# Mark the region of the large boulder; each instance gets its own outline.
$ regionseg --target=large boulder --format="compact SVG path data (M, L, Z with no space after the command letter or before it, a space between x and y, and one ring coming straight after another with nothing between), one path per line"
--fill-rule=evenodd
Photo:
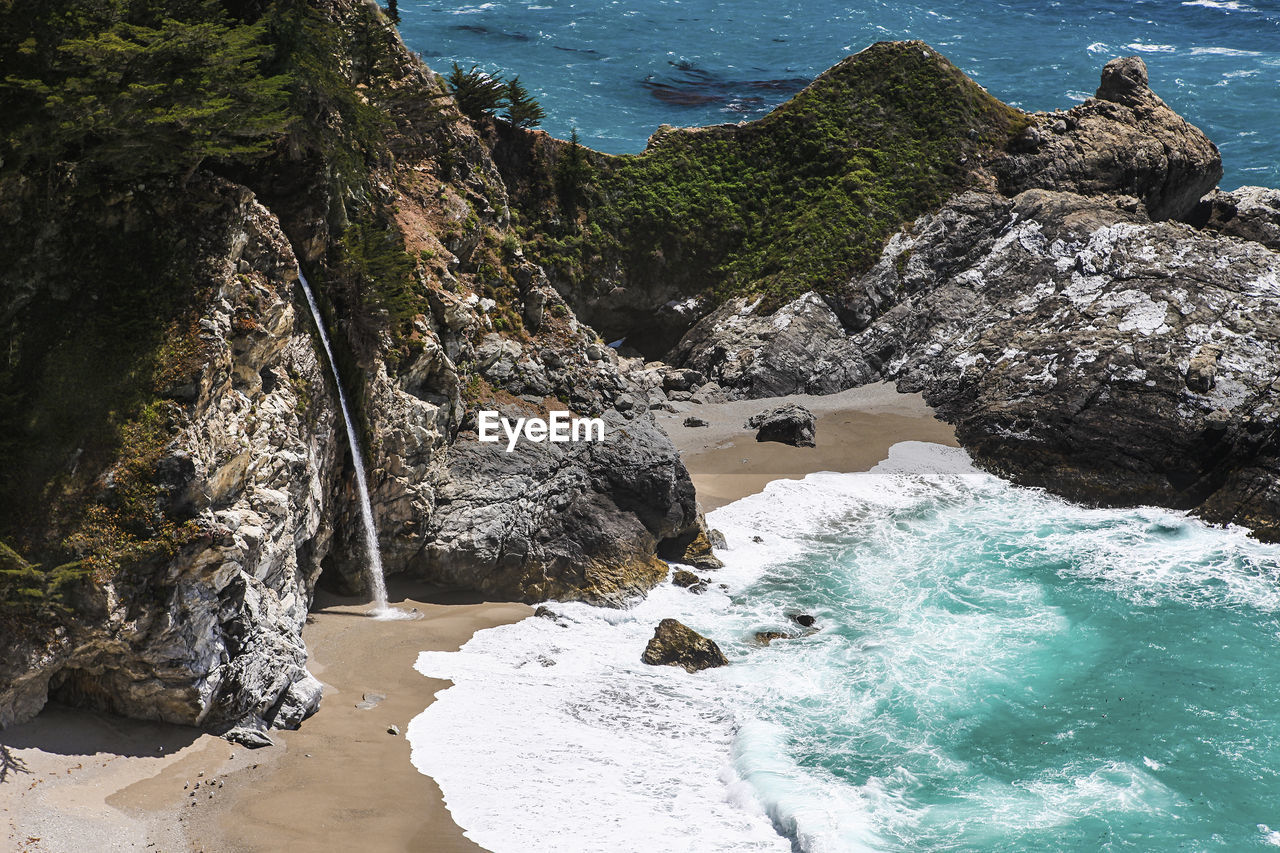
M647 664L680 666L690 673L710 668L726 666L729 662L715 642L701 635L674 619L667 618L660 621L642 656L642 661Z
M694 488L677 452L647 410L604 413L605 441L597 443L520 443L509 454L503 445L480 443L473 434L462 434L449 450L447 474L435 490L435 503L421 519L422 551L408 562L408 570L437 582L518 600L577 599L615 605L647 591L666 577L669 567L657 554L673 543L694 539L699 531Z
M1219 150L1203 133L1174 112L1149 88L1146 66L1140 58L1133 56L1114 59L1105 66L1096 96L1062 114L1049 114L1013 142L1014 151L996 166L1001 192L1011 196L1033 187L1084 194L1125 194L1138 197L1154 220L1187 218L1203 195L1214 188L1223 173Z
M1209 519L1242 523L1273 539L1280 535L1280 401L1274 390L1280 357L1280 255L1257 242L1228 239L1175 222L1154 222L1124 199L1032 190L1015 197L1004 216L990 220L990 248L974 262L936 274L854 339L859 346L882 356L884 375L905 391L917 391L957 428L957 438L982 464L1020 483L1041 486L1083 502L1123 505L1145 503L1198 510ZM952 239L924 218L892 250L948 254L935 243Z
M798 447L815 447L816 418L808 409L797 404L788 404L783 406L757 414L747 420L745 428L757 430L756 438L758 442L774 441Z

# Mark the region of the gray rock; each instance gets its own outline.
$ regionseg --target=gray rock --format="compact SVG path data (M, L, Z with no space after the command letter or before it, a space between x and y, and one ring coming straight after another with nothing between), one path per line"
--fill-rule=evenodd
M1214 191L1202 200L1192 220L1197 225L1223 234L1257 242L1274 251L1280 251L1280 190L1253 186L1247 186L1230 192Z
M236 727L223 733L223 737L230 742L237 743L250 749L256 749L274 745L272 740L263 730L247 727Z
M690 392L693 388L704 384L705 380L703 374L696 370L688 369L670 369L663 372L662 377L662 388L669 395L673 392Z
M1106 64L1096 96L1067 112L1068 133L1043 135L1033 126L1015 146L1015 151L995 165L1002 193L1011 196L1032 188L1071 192L1084 195L1127 194L1141 199L1152 219L1181 219L1192 213L1202 196L1214 188L1223 173L1219 151L1202 133L1175 113L1148 86L1144 61L1135 56L1115 59Z
M733 298L694 325L667 358L694 368L715 380L717 391L710 403L722 397L748 397L783 396L796 393L827 394L870 381L874 373L861 354L849 343L847 332L826 302L814 294L806 294L771 314L759 311L760 299ZM701 393L690 396L706 399Z
M697 517L693 487L675 449L647 412L628 420L615 410L603 413L607 436L603 443L520 444L513 453L465 437L453 443L448 455L448 475L436 491L433 512L421 520L425 543L416 570L441 583L527 601L579 599L616 604L646 591L667 576L667 566L656 554L665 542L697 535Z
M754 415L745 424L745 428L757 430L756 438L757 442L774 441L798 447L814 447L815 443L816 418L808 409L797 404L788 404L783 406Z
M692 415L685 418L683 422L683 426L693 428L708 427L710 426L709 422L702 418Z
M692 673L705 669L727 665L728 661L715 642L701 635L674 619L663 619L657 627L642 656L642 661L647 664L680 666Z
M296 681L286 690L275 714L269 721L274 727L286 729L296 729L306 719L318 711L323 691L322 683L308 672Z

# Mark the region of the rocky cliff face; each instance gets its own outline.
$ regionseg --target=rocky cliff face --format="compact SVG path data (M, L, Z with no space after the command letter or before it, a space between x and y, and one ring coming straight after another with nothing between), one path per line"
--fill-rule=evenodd
M221 182L209 188L216 206L202 214L203 233L191 275L209 287L205 314L198 322L202 357L164 389L173 434L155 463L159 511L188 522L174 557L143 572L123 571L80 588L76 619L57 629L51 643L30 637L5 656L0 677L0 726L31 717L43 707L47 696L132 716L225 730L234 726L296 726L320 701L320 685L306 670L307 655L299 636L332 534L326 519L334 506L341 448L334 409L325 403L324 363L318 363L308 319L297 314L294 290L298 265L275 217L246 189ZM108 469L98 481L110 493L119 469Z
M902 390L921 391L980 462L1007 477L1087 502L1148 503L1195 509L1208 520L1246 524L1262 537L1280 537L1277 382L1280 371L1280 257L1277 253L1275 192L1256 188L1208 194L1222 173L1213 145L1149 91L1142 61L1131 58L1108 63L1097 97L1065 113L1044 115L992 165L1001 191L964 193L892 236L874 268L827 295L808 294L769 314L747 298L727 302L692 329L672 353L672 360L697 370L738 396L835 390L878 379L896 380Z
M320 298L360 427L385 569L508 599L576 598L616 604L653 586L668 570L659 556L695 538L699 529L691 482L668 439L655 426L633 364L605 349L555 293L510 230L505 188L479 136L453 106L436 77L409 54L375 5L348 0L298 5L309 33L360 40L361 51L328 56L339 79L314 76L301 98L310 133L265 160L234 169L236 182L199 175L188 185L136 190L107 203L132 233L152 229L180 247L163 273L187 306L173 326L191 330L137 345L149 381L103 391L103 418L126 418L97 430L104 448L92 458L77 448L83 429L55 442L38 429L29 433L59 481L77 486L77 503L51 501L46 482L6 484L5 501L31 494L47 522L9 532L25 553L0 552L0 570L40 575L24 558L65 562L66 589L17 630L5 632L0 660L0 727L32 717L52 695L70 703L234 733L247 741L270 726L293 727L317 708L321 685L308 674L301 631L317 583L362 591L366 580L350 456L328 367L296 284L300 261ZM83 290L60 288L52 271L76 242L69 218L10 259L0 317L7 324L56 314L106 292L94 283L106 253L86 252ZM525 416L560 409L604 419L607 442L582 446L521 444L513 452L474 440L479 408ZM45 381L80 367L24 342L22 370ZM16 228L39 197L20 176L24 197L0 210ZM72 340L94 322L87 311L55 327ZM383 134L353 145L374 108ZM131 294L129 277L114 269L121 293Z

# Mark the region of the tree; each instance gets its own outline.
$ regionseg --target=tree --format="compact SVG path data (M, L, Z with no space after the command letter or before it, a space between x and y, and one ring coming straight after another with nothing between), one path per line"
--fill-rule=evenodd
M232 23L216 2L196 3L194 17L185 21L167 17L143 25L122 16L79 37L67 36L44 50L38 76L5 78L5 88L16 93L25 105L22 125L3 142L17 154L16 162L74 162L77 171L104 173L128 181L156 175L180 175L184 180L208 159L235 160L264 154L288 124L286 78L265 76L261 71L270 49L263 44L263 27Z
M479 70L473 65L469 71L465 71L454 61L447 82L460 110L472 120L478 120L492 115L503 102L506 92L506 87L502 79Z
M585 188L594 177L593 170L585 157L576 126L571 132L568 151L561 156L556 164L554 176L557 193L564 213L569 220L576 220L579 209L585 202Z
M506 84L504 94L507 106L505 118L513 127L522 128L531 128L537 126L545 116L544 111L519 81L518 76L513 76Z
M391 22L396 25L400 25L401 19L398 10L398 0L388 0L386 11L388 17Z

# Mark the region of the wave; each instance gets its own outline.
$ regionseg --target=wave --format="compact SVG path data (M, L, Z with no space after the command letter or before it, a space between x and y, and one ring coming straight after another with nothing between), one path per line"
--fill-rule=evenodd
M1269 645L1280 602L1280 552L1235 529L1211 528L1185 514L1152 508L1090 510L975 470L962 450L907 441L869 473L815 475L769 484L766 490L708 515L730 543L710 590L699 597L665 583L627 611L553 602L556 619L537 618L479 633L459 652L420 654L418 671L456 682L408 727L415 766L438 780L456 819L478 843L494 851L836 851L954 849L956 842L985 849L1089 849L1097 827L1146 832L1175 848L1182 832L1201 832L1179 773L1215 768L1214 758L1166 751L1167 729L1155 724L1151 743L1129 756L1098 744L1110 717L1125 722L1120 745L1142 742L1142 708L1195 709L1181 740L1212 745L1214 736L1272 738L1244 718L1237 736L1222 730L1235 707L1175 692L1218 660L1170 650L1203 634L1250 654ZM655 623L674 617L720 643L732 666L692 675L638 661ZM791 616L800 610L817 618L817 633L760 647L755 631L799 632ZM1264 749L1230 763L1243 778L1264 778L1272 756ZM1163 675L1169 654L1194 674ZM1234 837L1259 841L1256 819ZM1139 683L1147 668L1160 675L1160 682ZM1259 680L1250 663L1240 685Z
M1201 7L1231 11L1235 11L1255 13L1260 12L1257 8L1238 2L1238 0L1185 0L1180 5L1192 7Z

